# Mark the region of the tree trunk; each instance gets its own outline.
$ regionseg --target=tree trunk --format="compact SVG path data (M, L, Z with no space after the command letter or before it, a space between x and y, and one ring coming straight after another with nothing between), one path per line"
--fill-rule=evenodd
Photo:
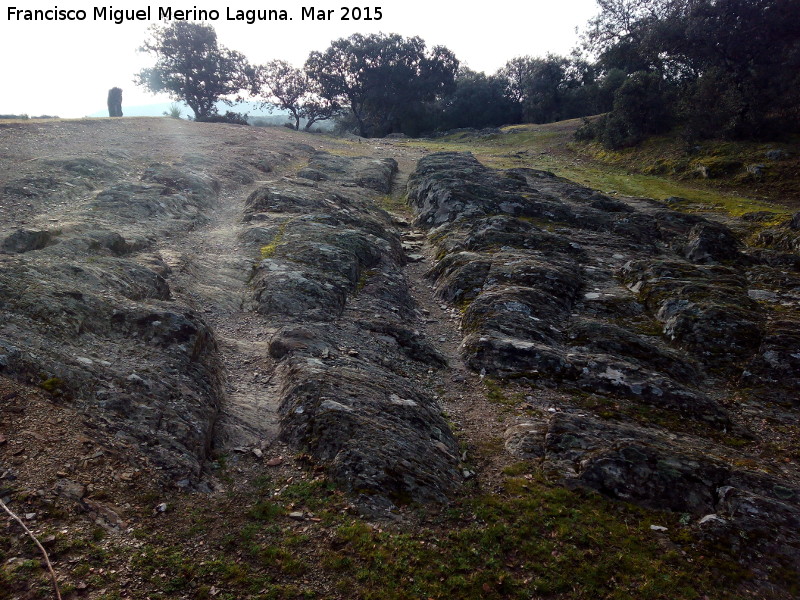
M359 135L362 137L367 137L366 125L358 112L353 108L353 112L358 124L359 128Z
M366 126L360 114L360 112L357 108L358 101L350 97L350 107L353 114L357 121L359 129L359 135L362 137L367 137Z

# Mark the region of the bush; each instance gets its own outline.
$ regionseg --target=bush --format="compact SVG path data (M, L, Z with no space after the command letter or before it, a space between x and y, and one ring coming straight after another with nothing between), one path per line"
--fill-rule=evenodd
M253 117L248 119L249 125L256 127L277 127L281 125L273 119L262 117Z
M729 79L720 71L711 70L686 87L679 103L681 112L684 137L690 145L697 139L716 138L722 137L730 139L743 138L755 139L761 137L780 137L782 130L791 130L792 119L772 119L774 115L766 114L753 106L748 96L755 92L747 91Z
M350 113L343 113L334 120L334 135L342 136L349 135L359 135L359 129L357 119Z
M607 115L603 120L603 126L600 132L600 140L605 147L611 149L618 149L635 145L643 140L645 136L641 133L641 129L628 119L613 112Z
M199 122L218 123L225 123L241 125L249 125L247 114L238 113L230 111L227 111L224 115L214 114L203 117L197 117L195 120Z
M578 128L574 134L575 141L590 141L599 138L602 127L604 125L606 116L604 115L592 121L586 117L583 118L583 124Z
M170 118L180 119L182 115L182 110L179 104L175 103L172 103L169 108L169 110L164 112L162 115L172 117Z
M637 144L648 136L664 132L672 126L672 119L666 87L660 75L641 71L630 76L618 89L614 95L613 110L603 118L602 123L597 122L598 137L605 147L616 149Z

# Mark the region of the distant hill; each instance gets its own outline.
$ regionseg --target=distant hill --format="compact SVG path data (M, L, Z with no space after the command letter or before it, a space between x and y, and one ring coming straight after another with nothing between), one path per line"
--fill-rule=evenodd
M259 104L254 102L243 102L230 106L220 102L216 104L218 111L223 114L227 111L230 111L249 114L249 116L281 117L286 113L280 112L275 112L271 113L267 110L259 107ZM123 104L122 109L125 116L162 116L165 112L169 112L173 102L164 102L154 104L135 106L127 106ZM193 117L193 112L186 104L178 102L173 104L178 104L182 109L182 118ZM108 116L108 110L104 108L86 116L91 117L103 117Z
M252 125L266 126L281 126L290 120L287 112L277 110L271 113L266 109L260 108L258 103L252 102L242 102L229 106L219 101L216 108L220 114L230 111L247 114ZM186 119L194 116L193 111L184 103L163 102L148 105L132 106L123 105L122 109L125 117L142 116L162 116L170 111L173 104L178 104L182 109L181 118ZM314 130L330 131L333 127L333 121L324 121L314 124ZM90 117L107 117L109 112L105 109L86 115ZM305 126L305 120L301 120L301 127Z

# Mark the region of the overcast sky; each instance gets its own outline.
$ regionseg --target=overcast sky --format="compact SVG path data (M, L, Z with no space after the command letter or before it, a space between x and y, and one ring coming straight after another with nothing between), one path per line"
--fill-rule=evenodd
M140 9L147 6L139 2L103 2L6 0L0 18L0 114L19 113L81 117L105 108L107 89L116 86L123 88L123 107L168 101L168 96L155 96L133 84L133 74L155 62L152 57L136 51L146 36L148 26L158 22L158 8L219 10L219 19L212 22L221 44L241 52L256 64L280 57L300 67L311 50L326 50L331 40L357 33L383 32L422 37L429 46L446 45L463 63L475 70L493 73L509 59L521 55L542 56L548 52L565 54L579 42L576 27L582 27L598 10L594 0L493 0L469 9L467 3L430 0L374 0L372 4L339 2L261 2L228 0L151 4L151 22L134 21L121 24L93 19L93 8L113 5L113 9ZM88 15L85 21L39 22L9 19L9 8L50 9L84 9ZM251 9L285 9L294 20L286 22L259 22L227 21L227 13ZM378 21L341 21L342 5L381 7L382 19ZM334 9L332 21L301 20L301 8Z

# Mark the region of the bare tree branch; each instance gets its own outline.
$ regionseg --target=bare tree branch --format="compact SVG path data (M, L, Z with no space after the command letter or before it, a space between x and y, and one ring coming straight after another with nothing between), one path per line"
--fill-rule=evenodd
M56 574L50 561L48 553L36 537L18 516L12 511L8 507L0 498L0 505L9 516L17 522L34 542L41 552L45 560L49 572L51 576L55 593L58 600L62 599L59 588Z

